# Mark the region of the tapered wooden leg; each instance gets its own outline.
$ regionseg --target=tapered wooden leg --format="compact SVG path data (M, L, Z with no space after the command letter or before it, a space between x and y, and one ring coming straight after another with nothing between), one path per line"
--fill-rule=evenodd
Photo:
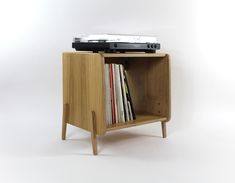
M68 104L64 104L63 107L63 114L62 129L62 140L65 140L66 138L67 123L68 121L68 112L69 108Z
M97 155L97 146L96 131L96 124L95 113L96 112L92 111L92 116L91 131L91 139L92 143L93 153L95 155Z
M166 122L161 122L162 132L162 137L165 138L167 137L166 124Z

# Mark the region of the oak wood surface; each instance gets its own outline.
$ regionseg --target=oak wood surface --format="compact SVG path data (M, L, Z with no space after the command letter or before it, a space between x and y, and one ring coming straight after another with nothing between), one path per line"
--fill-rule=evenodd
M91 138L92 144L93 154L96 155L97 155L97 145L96 130L96 115L94 111L91 112L92 117L91 126L92 127L91 130Z
M125 128L132 127L140 125L147 124L155 122L160 122L166 120L166 117L156 116L152 115L148 115L144 114L146 115L138 115L136 116L136 120L130 121L124 123L120 123L109 125L107 127L107 131L115 130Z
M168 137L167 136L166 123L167 122L161 122L162 133L162 137L164 138Z
M62 140L65 140L66 138L66 134L68 119L69 109L69 105L68 104L64 104L63 107L63 115L62 120L63 118L62 125Z
M63 103L69 105L69 116L68 123L86 130L91 131L92 129L90 121L92 120L91 111L94 111L96 114L96 118L97 124L96 129L97 134L104 134L106 130L104 108L105 110L104 101L104 91L104 62L100 54L84 54L68 53L64 53L63 56Z
M96 131L97 135L103 135L106 131L134 126L156 121L162 121L166 122L170 120L171 109L170 102L170 66L169 55L164 53L120 53L98 53L76 52L65 52L63 55L63 100L64 104L68 104L70 108L68 123L92 132L92 127L89 122L92 117L90 114L93 110L96 115ZM127 77L134 106L137 116L137 120L128 122L124 125L116 124L113 126L106 127L105 114L105 100L104 77L104 63L119 63L124 65L127 72Z

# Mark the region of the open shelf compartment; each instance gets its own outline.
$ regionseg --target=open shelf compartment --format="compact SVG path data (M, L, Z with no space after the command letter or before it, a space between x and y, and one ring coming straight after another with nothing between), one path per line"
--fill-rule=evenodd
M155 122L169 121L170 117L170 80L169 59L167 54L143 54L143 57L139 54L117 54L119 55L111 54L104 54L104 63L109 63L123 64L125 69L127 73L127 78L129 86L133 104L136 115L136 120L108 125L106 127L106 131L114 130L145 124Z

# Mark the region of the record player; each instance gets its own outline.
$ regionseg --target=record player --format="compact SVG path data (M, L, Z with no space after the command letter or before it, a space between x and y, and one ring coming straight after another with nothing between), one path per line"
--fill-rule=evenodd
M123 35L108 34L95 34L91 35L83 35L77 38L74 38L74 40L72 44L72 48L73 48L77 51L83 51L102 52L106 52L111 53L122 52L120 53L127 52L138 52L155 53L157 49L158 51L160 48L160 44L157 42L156 37L146 36Z

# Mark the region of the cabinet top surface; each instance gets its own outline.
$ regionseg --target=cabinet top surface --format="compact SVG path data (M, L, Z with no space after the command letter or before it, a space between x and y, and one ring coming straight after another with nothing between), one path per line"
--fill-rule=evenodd
M75 52L65 52L62 54L79 54L94 55L99 55L103 57L162 57L166 56L166 53L159 53L161 52L153 53L139 53L135 52L131 53L101 53L85 52L81 52L77 51Z

